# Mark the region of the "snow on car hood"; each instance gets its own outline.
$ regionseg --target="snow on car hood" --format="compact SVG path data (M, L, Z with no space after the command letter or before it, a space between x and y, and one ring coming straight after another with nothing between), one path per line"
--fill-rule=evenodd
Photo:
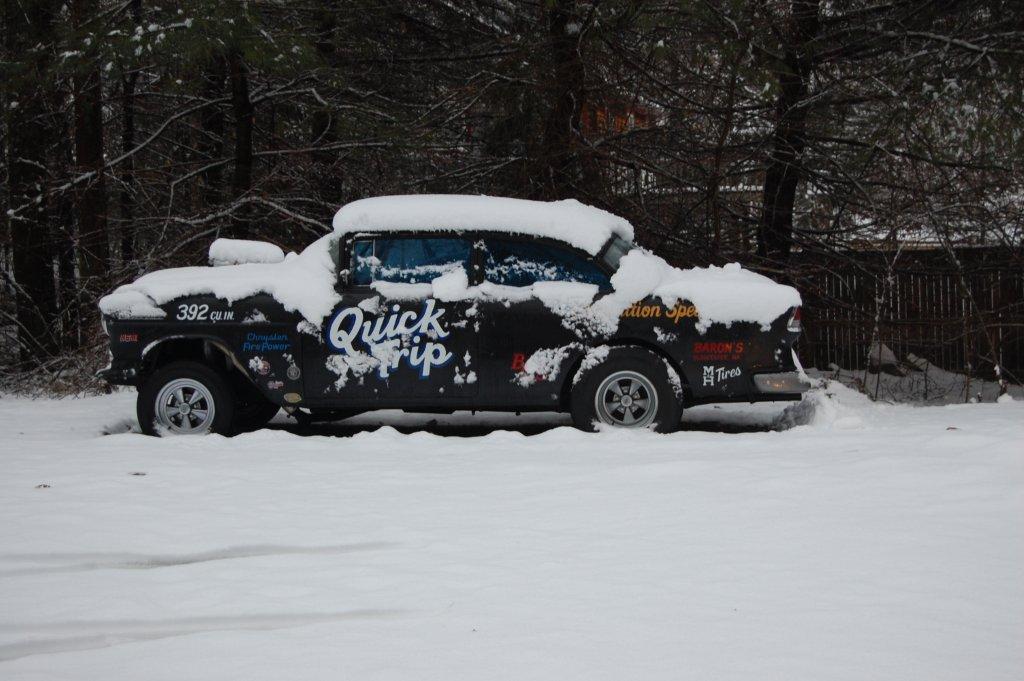
M633 226L623 218L572 199L548 202L479 195L405 195L376 197L358 200L345 205L334 215L333 228L338 233L367 232L466 230L500 232L550 238L570 244L594 256L601 250L611 237L617 235L632 242L634 234Z
M164 312L157 306L185 296L211 295L225 300L229 303L258 294L269 294L287 310L296 312L318 326L341 300L335 289L335 267L330 254L331 242L338 238L334 235L327 235L319 239L298 254L290 253L280 263L251 263L213 267L186 267L161 270L143 276L131 283L122 286L100 300L99 306L103 314L119 318L145 318L164 317Z

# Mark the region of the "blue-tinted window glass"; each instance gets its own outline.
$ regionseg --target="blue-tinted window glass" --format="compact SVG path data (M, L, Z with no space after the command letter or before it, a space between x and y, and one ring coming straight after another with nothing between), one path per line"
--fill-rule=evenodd
M443 238L396 238L355 242L353 251L354 285L367 285L374 281L383 281L401 283L428 283L440 275L459 267L469 268L471 246L467 240Z
M370 284L373 279L373 270L375 262L373 256L373 241L365 240L360 240L353 243L353 284L358 285L365 286Z
M539 281L568 281L595 284L603 288L610 288L609 276L593 262L574 252L545 244L511 240L485 239L486 258L485 263L485 274L488 281L509 286L528 286Z

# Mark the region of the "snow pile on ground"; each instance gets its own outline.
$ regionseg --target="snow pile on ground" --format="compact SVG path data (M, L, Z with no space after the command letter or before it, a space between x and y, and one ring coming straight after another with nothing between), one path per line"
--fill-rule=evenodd
M965 374L947 371L913 355L908 355L908 361L897 363L904 373L900 374L873 371L842 369L833 364L828 370L816 370L810 373L841 383L864 393L879 401L936 405L976 402L994 402L1000 397L1001 387L997 381L983 379ZM1011 384L1006 388L1012 399L1024 400L1024 386Z
M834 382L825 382L822 386L814 388L804 394L801 401L786 407L775 423L777 428L784 429L805 425L821 428L842 429L853 429L862 428L872 420L872 414L880 407L866 396L840 383Z
M188 267L160 270L143 276L131 283L120 287L100 300L100 309L105 314L121 318L133 318L138 308L144 304L159 311L155 306L189 295L213 295L229 303L261 293L271 295L288 310L297 312L313 324L319 325L340 300L334 288L336 279L335 266L330 255L331 242L336 236L328 235L319 239L298 254L290 253L279 263L250 263L217 267Z
M801 305L800 294L795 288L779 284L766 277L742 268L739 264L733 263L720 267L682 269L671 266L663 259L641 249L634 249L621 259L619 268L612 278L614 292L594 305L596 309L615 319L632 304L649 296L660 298L664 304L671 307L679 301L688 301L696 306L699 315L697 327L702 333L715 323L727 325L740 321L756 322L765 328L790 309Z
M284 260L285 254L281 248L268 242L259 241L218 238L210 246L208 256L211 265L216 266L234 265L249 263L277 263Z
M339 233L368 232L462 230L489 231L527 235L556 239L570 244L595 256L613 235L632 242L634 230L628 221L609 212L571 200L547 202L478 195L403 195L361 199L345 205L334 215L333 228Z
M100 398L55 401L0 399L0 679L169 681L319 679L716 679L1017 680L1024 674L1024 579L1024 528L1024 402L917 408L878 405L858 430L810 426L732 434L692 429L672 435L620 431L592 434L555 426L530 437L504 430L473 438L397 432L415 422L480 424L480 417L391 414L360 417L388 427L343 429L350 437L300 436L276 429L234 438L156 439L133 434L99 436L102 427L131 420L135 394L126 392ZM512 428L528 422L565 423L565 416L494 416ZM741 405L745 412L776 410L780 405ZM730 410L707 407L690 410L712 416Z

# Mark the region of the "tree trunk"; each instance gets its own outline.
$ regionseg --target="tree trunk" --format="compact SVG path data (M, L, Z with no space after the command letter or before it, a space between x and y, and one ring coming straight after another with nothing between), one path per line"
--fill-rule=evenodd
M319 196L328 202L338 202L342 196L343 180L341 173L337 171L337 150L313 150L312 155L315 187ZM316 51L322 63L332 70L339 69L339 61L334 43L341 9L334 2L322 4L317 14ZM327 107L319 107L314 110L311 120L311 144L314 148L329 146L338 141L338 112Z
M50 217L50 237L55 252L56 270L55 298L56 316L54 327L60 352L79 347L81 338L82 316L84 308L78 280L76 217L77 199L74 192L66 191L55 195L48 212ZM64 144L50 151L50 161L53 166L65 169L74 169L74 150L72 145ZM73 138L73 117L61 116L55 120L54 129L57 133L57 139L68 140Z
M122 226L120 232L120 254L123 267L128 267L134 258L135 181L134 166L134 159L130 156L122 164L121 190L120 197ZM122 78L122 136L121 143L122 153L126 153L135 146L135 90L138 74L133 72Z
M711 250L709 260L713 263L718 263L722 249L721 186L723 179L723 168L726 145L732 132L736 115L735 100L739 67L742 53L737 53L729 65L726 98L722 109L723 113L714 149L708 199L709 207L709 218L711 225Z
M575 17L575 0L554 0L547 11L550 57L552 61L549 102L550 108L544 131L540 162L541 199L561 199L573 195L577 172L581 116L584 93L584 71L579 52L579 28L569 30Z
M120 196L122 225L120 232L120 254L123 268L129 267L135 256L134 242L135 224L135 188L134 157L129 157L124 162L122 168L122 188ZM122 153L128 153L135 145L135 92L138 76L138 71L133 71L122 78L122 138L121 143ZM133 22L138 26L141 22L141 0L131 0L129 7Z
M204 107L200 113L199 126L201 133L196 144L200 163L204 166L221 161L224 151L225 117L223 108L219 105ZM201 173L201 199L204 208L211 210L219 206L222 199L223 172L220 165L214 165ZM225 64L222 57L216 56L208 67L201 75L202 81L201 96L208 101L218 99L222 96L225 78Z
M252 187L253 139L253 107L250 100L247 68L238 49L231 49L228 54L228 63L231 86L232 108L235 125L235 140L234 171L232 185L234 199L244 196ZM251 231L248 218L248 209L243 205L235 213L232 220L232 235L236 238L248 238Z
M7 0L4 5L5 45L8 54L26 67L20 75L18 86L12 89L17 107L8 106L8 130L17 132L7 137L8 189L11 210L16 212L11 217L12 271L14 282L20 361L25 368L38 365L57 350L53 243L49 233L45 196L46 174L45 167L47 146L54 139L47 99L48 84L44 75L48 67L47 50L33 50L35 46L50 39L55 8L53 2L38 1L26 4Z
M778 66L780 91L776 104L776 124L771 140L764 182L763 205L758 247L759 255L781 264L787 261L792 248L793 216L798 186L802 176L802 154L804 149L807 113L806 102L813 63L810 44L819 30L819 0L792 0L792 23L788 44L784 45L784 62Z
M102 87L99 63L86 65L74 78L74 138L76 173L90 173L91 177L83 185L76 197L78 232L79 289L82 294L82 305L92 307L96 294L106 291L109 281L109 237L107 231L107 204L103 152L103 124ZM76 25L81 25L90 12L95 10L92 2L77 0L73 5L72 11Z

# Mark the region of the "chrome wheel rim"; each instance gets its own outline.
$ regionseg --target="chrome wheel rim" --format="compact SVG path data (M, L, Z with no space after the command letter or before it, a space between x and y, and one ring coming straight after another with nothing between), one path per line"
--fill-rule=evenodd
M155 415L159 425L176 434L203 434L210 431L215 415L215 406L212 394L206 386L192 379L177 379L168 383L160 390L155 402Z
M599 419L603 423L619 427L646 427L654 421L658 408L658 396L653 384L647 377L632 371L619 371L610 375L600 384L595 397L595 410Z

